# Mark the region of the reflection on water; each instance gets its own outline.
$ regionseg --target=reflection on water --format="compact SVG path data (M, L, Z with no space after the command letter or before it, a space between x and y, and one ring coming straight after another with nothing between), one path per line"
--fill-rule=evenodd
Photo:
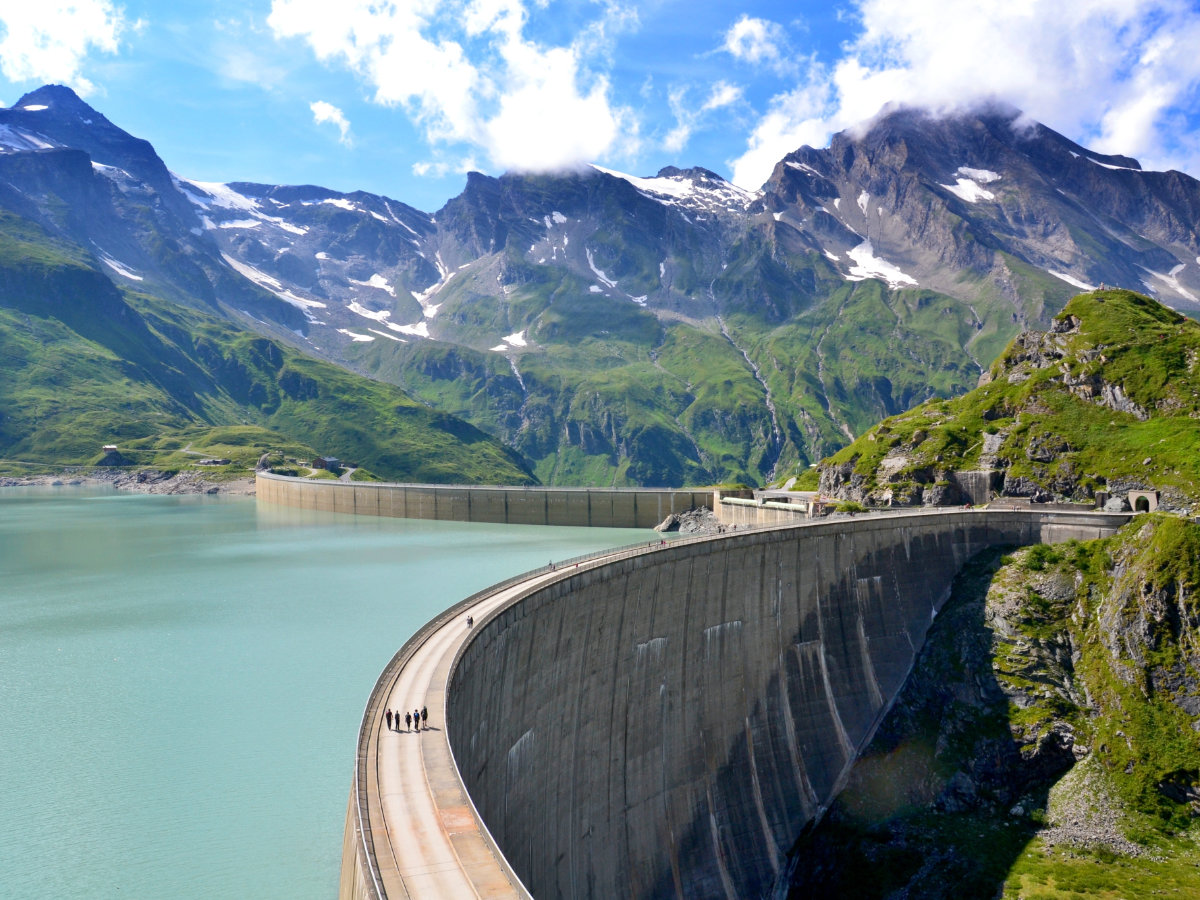
M489 584L554 559L645 540L647 531L475 525L348 516L276 507L241 498L142 496L96 488L0 489L0 842L0 897L328 898L336 895L342 833L359 716L374 680L399 645L437 611Z

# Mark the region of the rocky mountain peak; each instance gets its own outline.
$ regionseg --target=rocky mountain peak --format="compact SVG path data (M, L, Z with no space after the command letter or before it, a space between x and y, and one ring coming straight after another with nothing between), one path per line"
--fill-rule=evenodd
M80 98L71 88L63 85L45 85L24 95L10 109L34 112L49 111L60 116L70 116L108 123L106 118Z
M60 85L45 85L23 96L11 109L0 109L0 127L9 126L33 135L35 139L51 146L69 147L86 152L94 163L120 170L149 186L161 196L166 204L186 215L186 203L175 189L166 166L148 141L135 137L114 124L84 101L71 88Z

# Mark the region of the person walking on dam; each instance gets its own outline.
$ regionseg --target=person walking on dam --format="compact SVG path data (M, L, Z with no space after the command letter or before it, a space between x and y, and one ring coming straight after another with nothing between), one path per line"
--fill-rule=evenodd
M419 733L421 724L420 714L419 710L414 709L413 716L416 729Z
M424 705L421 710L421 721L423 726L427 728L427 720L428 716L427 709Z
M390 732L392 729L392 724L393 714L389 707L386 712L387 727Z
M406 711L405 715L406 727L406 731L411 731L411 714Z

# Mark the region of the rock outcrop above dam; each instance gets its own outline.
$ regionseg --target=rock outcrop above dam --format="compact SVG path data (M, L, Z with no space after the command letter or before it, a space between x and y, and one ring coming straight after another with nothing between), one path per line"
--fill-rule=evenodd
M830 522L697 541L570 574L519 599L477 625L449 676L447 731L460 774L482 819L513 869L535 897L749 897L786 883L789 853L801 831L827 807L900 689L955 576L967 560L986 547L1099 537L1116 529L1128 516L1007 511L961 511Z

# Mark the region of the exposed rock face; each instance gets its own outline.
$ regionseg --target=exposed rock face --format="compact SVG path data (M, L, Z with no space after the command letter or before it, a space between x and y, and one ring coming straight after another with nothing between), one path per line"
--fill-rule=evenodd
M977 562L959 579L898 699L822 824L798 843L791 898L997 897L1017 858L1025 871L1052 853L1104 852L1130 858L1158 856L1162 840L1200 815L1200 677L1200 526L1167 517L1154 517L1131 524L1111 539L1065 548L1035 547ZM1131 871L1122 869L1121 890L1141 893ZM1095 872L1107 872L1111 856L1092 856ZM1198 857L1187 839L1173 852Z
M671 514L653 529L661 533L671 533L675 532L685 535L722 534L729 530L729 526L720 523L712 510L703 507L690 509L677 514Z

